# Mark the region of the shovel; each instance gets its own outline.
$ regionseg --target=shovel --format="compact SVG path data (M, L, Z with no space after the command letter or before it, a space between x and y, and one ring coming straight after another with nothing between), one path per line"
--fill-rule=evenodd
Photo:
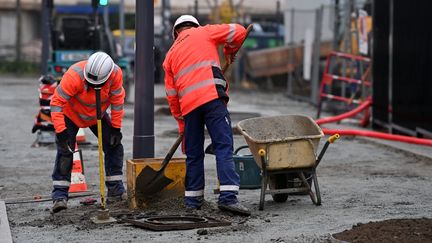
M137 184L137 188L139 188L139 192L146 196L152 195L160 191L168 185L173 181L165 176L164 173L165 169L179 145L183 139L183 133L177 139L175 143L174 143L165 157L161 165L160 169L156 171L152 168L150 166L146 166L141 172L139 176L141 178Z
M105 181L104 170L103 148L102 141L102 125L101 120L102 116L101 107L101 101L100 94L101 87L95 88L96 98L97 122L98 145L99 159L99 165L100 185L100 189L101 209L99 209L96 216L90 219L96 224L100 224L116 222L115 218L110 217L109 211L106 207L105 187L104 186Z

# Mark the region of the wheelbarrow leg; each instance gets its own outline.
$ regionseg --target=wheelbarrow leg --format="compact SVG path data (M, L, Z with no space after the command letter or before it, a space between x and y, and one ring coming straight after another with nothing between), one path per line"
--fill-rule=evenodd
M321 204L321 199L319 186L317 178L316 172L314 169L313 176L313 183L315 188L316 202L316 206L320 206Z
M261 148L259 152L261 159L262 170L261 189L261 193L260 198L259 209L260 211L264 210L264 205L265 197L267 186L267 182L268 178L265 160L265 151L262 149Z
M298 174L303 183L307 188L309 192L310 197L313 203L313 204L317 205L317 200L316 196L312 190L311 185L310 186L306 179L303 172L299 172Z
M259 210L264 210L265 194L266 194L267 184L267 176L266 169L264 168L262 173L261 188L261 193L260 197Z

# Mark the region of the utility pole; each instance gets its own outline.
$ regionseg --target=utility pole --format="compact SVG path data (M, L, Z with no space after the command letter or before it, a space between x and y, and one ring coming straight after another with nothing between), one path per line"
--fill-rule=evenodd
M41 64L41 74L44 75L48 73L48 61L49 57L50 37L50 26L51 12L53 5L53 0L42 0L41 7L41 23L42 43Z
M125 17L124 4L124 0L120 0L119 5L119 20L120 38L120 44L122 48L123 51L125 47Z
M336 51L339 49L339 36L340 22L341 24L340 17L340 5L339 0L335 0L334 11L334 24L333 43L333 50Z
M21 0L16 0L16 51L16 58L15 60L17 64L21 63L21 43L22 45L21 37L22 39L21 32L22 12L21 9Z
M320 8L316 10L315 19L314 41L312 61L312 69L311 92L311 101L315 106L318 102L318 95L319 81L320 59L320 54L321 38L322 26L323 14L324 6L323 8L322 4Z
M154 55L153 51L154 41L154 7L153 1L136 0L136 14L135 18L136 26L136 39L135 66L141 68L135 68L135 95L134 118L133 155L133 159L144 158L150 158L154 157Z
M198 0L195 0L194 5L194 15L197 19L198 17L198 13L199 15L198 10Z
M170 1L168 0L162 0L161 4L162 10L161 9L162 21L162 28L163 26L162 33L162 57L164 57L169 48L168 49L169 44L168 44L170 37L170 22L169 22L171 15L170 5Z

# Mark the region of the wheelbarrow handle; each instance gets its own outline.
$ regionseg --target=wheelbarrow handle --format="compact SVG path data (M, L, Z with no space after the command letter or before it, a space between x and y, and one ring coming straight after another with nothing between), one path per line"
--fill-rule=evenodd
M244 145L239 147L234 151L234 153L236 156L238 152L243 149L248 148L250 147L248 145Z
M335 134L331 136L330 136L327 140L317 159L316 161L315 168L316 168L322 159L327 149L330 144L330 143L334 143L336 140L340 138L340 136L339 134Z

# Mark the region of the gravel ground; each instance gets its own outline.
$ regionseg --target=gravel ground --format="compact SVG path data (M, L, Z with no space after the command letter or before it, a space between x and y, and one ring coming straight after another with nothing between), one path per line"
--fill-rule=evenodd
M206 235L198 234L198 230L163 232L152 232L121 223L103 226L90 224L89 218L96 210L96 206L81 206L78 199L70 199L68 210L52 217L50 213L51 202L19 204L7 204L7 210L14 242L141 242L150 240L156 242L176 241L181 242L203 241L216 242L325 242L329 241L329 235L351 228L355 224L388 219L432 217L432 189L430 185L432 174L432 151L423 148L423 157L394 147L404 148L405 144L397 143L392 147L368 140L343 137L330 147L317 170L323 204L318 207L313 205L308 196L289 196L287 203L274 203L270 196L266 197L265 211L258 211L259 190L240 190L239 200L252 210L252 217L244 218L220 213L216 207L217 199L213 192L217 185L214 156L207 156L205 161L206 179L205 197L207 201L206 209L199 213L233 221L232 226L208 229ZM35 195L48 195L51 190L51 173L56 152L53 147L30 148L36 136L30 132L38 107L38 78L22 78L0 77L0 123L2 127L0 131L0 200L21 197L31 197ZM308 104L287 99L282 93L267 93L232 91L229 108L233 115L233 124L248 116L239 112L259 113L263 116L286 114L300 114L313 116L316 110ZM175 139L176 122L163 112L155 117L156 157L163 156ZM98 174L97 151L93 148L86 148L83 152L87 182L91 191L98 191ZM127 105L123 130L125 153L125 160L132 157L133 105ZM121 215L127 211L127 205L122 203L109 206L113 214ZM139 213L166 214L171 211L161 211L162 206ZM181 199L167 204L170 208L174 204L178 206L176 212L182 213ZM243 136L235 135L235 147L245 144ZM163 97L163 87L156 85L155 96ZM87 138L95 144L96 140L86 129ZM164 106L158 103L156 110ZM206 144L211 142L207 139Z

